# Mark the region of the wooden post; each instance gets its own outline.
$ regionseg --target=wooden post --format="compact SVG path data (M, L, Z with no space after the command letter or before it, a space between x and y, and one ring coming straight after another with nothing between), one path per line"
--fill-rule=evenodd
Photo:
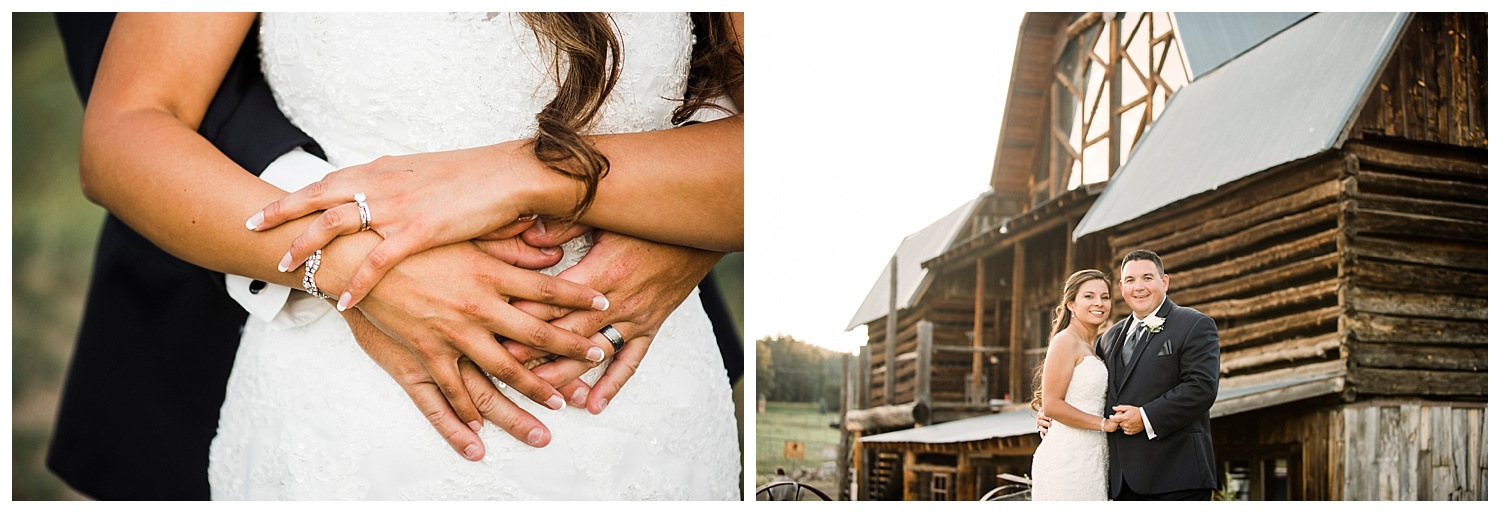
M924 319L917 324L918 338L916 388L914 397L917 403L931 406L932 355L934 324ZM917 427L922 425L920 418Z
M916 458L916 452L910 450L904 451L903 478L903 501L914 501L919 500L920 484L916 468L917 463Z
M985 259L981 257L976 262L976 271L973 332L972 348L982 348L984 336L983 330L985 314L985 293ZM971 370L972 382L968 395L971 403L982 402L984 398L983 385L983 370L982 361L984 356L980 351L975 351L972 356Z
M1025 309L1023 303L1024 296L1023 291L1025 252L1025 241L1018 240L1015 244L1014 249L1012 288L1011 323L1009 347L1009 352L1011 357L1010 366L1009 394L1013 403L1020 401L1027 395L1023 393L1023 375L1025 371L1025 363L1023 338L1024 334L1024 321Z
M845 501L850 500L849 488L850 482L850 473L851 439L850 432L843 427L854 398L855 386L851 371L853 355L845 353L840 359L841 365L841 391L839 417L840 435L839 453L837 466L838 478L838 499Z
M1108 168L1107 177L1111 177L1121 164L1121 110L1123 87L1121 83L1121 77L1123 69L1121 54L1120 14L1116 13L1109 18L1110 55L1105 80L1109 80L1110 95L1108 107L1109 119ZM1155 34L1147 34L1148 41ZM1149 110L1142 115L1150 116Z
M897 257L893 255L890 262L890 289L886 330L884 389L884 404L889 405L895 404L896 365L895 364L897 339L898 277Z
M952 483L950 500L975 500L979 498L976 488L976 482L972 461L968 452L960 452L958 455L956 472Z
M863 451L860 431L855 431L850 434L853 440L852 474L851 478L855 487L851 495L857 500L868 500L868 483L864 482L865 474L863 471Z
M857 401L858 406L857 409L868 409L871 405L871 376L872 372L871 363L871 347L867 344L860 347L857 369L859 383Z
M1077 245L1076 241L1072 238L1072 234L1076 227L1078 221L1070 217L1066 223L1066 231L1064 235L1065 252L1064 275L1069 276L1078 270L1076 260Z

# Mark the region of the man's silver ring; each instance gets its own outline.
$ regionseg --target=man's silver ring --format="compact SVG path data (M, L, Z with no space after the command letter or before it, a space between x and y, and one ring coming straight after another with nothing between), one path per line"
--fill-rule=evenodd
M604 335L611 344L616 354L623 347L625 340L621 334L611 325L607 325L598 331L600 334Z
M365 194L363 193L356 193L354 196L354 200L358 208L360 217L360 231L367 231L370 227L370 213Z

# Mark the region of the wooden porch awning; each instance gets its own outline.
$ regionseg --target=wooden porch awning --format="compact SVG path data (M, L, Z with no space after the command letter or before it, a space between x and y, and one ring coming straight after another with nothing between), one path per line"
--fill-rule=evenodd
M1034 447L1037 433L1035 414L1030 408L863 437L859 440L863 447L889 451L947 452L983 450L992 452L1006 448ZM1341 392L1344 387L1345 370L1325 365L1318 368L1302 369L1297 374L1276 372L1250 376L1254 381L1235 378L1223 380L1215 403L1210 412L1212 419Z

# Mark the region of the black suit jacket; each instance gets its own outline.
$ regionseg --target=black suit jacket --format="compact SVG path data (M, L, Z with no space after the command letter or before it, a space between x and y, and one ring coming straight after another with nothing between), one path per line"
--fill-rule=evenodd
M80 331L67 375L47 459L48 467L77 491L98 499L208 499L208 447L215 433L226 384L246 314L225 292L222 275L184 262L160 249L111 215L102 229ZM241 48L205 116L199 132L241 166L258 175L272 160L296 147L311 145L311 139L284 118L259 70L257 31L253 30ZM86 104L114 13L61 13L56 16L75 86Z
M1104 356L1109 372L1108 406L1135 405L1143 408L1158 438L1148 439L1146 434L1126 435L1121 430L1109 434L1111 498L1118 497L1123 479L1139 494L1156 494L1184 490L1219 488L1210 427L1209 411L1217 395L1220 360L1219 338L1215 321L1195 309L1177 306L1167 297L1156 315L1165 319L1161 331L1148 336L1134 351L1133 361L1127 366L1119 354L1132 319L1128 317L1112 326L1098 342L1097 352Z

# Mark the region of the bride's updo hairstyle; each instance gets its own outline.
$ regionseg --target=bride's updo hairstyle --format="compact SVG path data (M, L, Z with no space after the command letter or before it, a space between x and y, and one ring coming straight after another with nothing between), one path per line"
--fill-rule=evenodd
M538 131L534 145L534 156L553 170L579 180L584 186L584 195L567 220L576 221L591 205L596 195L598 184L609 171L610 161L580 133L589 128L619 79L621 67L622 44L610 15L606 13L522 13L522 17L539 39L554 48L552 67L559 94L537 115ZM727 13L691 13L696 41L692 52L686 96L673 112L672 123L682 125L698 110L705 107L723 109L712 103L713 99L734 92L743 80L743 58Z
M1091 269L1085 269L1074 273L1065 282L1060 300L1054 310L1054 317L1050 338L1055 336L1070 325L1072 314L1067 308L1068 303L1075 300L1083 284L1093 280L1103 280L1108 285L1108 279L1102 271ZM1045 361L1045 357L1035 368L1033 378L1033 399L1030 406L1036 411L1041 411L1041 383L1042 371Z

